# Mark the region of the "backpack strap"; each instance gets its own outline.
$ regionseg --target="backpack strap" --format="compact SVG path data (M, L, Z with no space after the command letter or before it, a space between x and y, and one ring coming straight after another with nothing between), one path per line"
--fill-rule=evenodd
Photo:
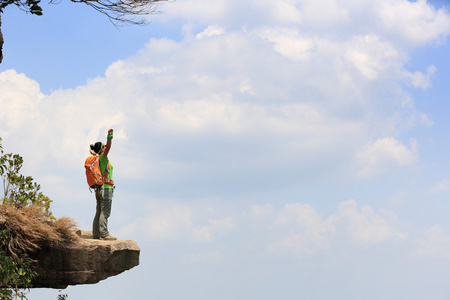
M104 184L106 184L114 186L114 182L113 180L108 178L107 176L109 173L109 159L107 158L106 166L105 171L102 175L103 183ZM108 182L110 183L105 183Z

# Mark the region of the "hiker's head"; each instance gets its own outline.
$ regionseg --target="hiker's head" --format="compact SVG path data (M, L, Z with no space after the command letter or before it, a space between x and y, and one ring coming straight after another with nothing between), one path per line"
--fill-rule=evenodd
M98 154L100 154L102 149L103 149L103 144L100 142L96 142L95 144L91 144L90 146L91 150Z

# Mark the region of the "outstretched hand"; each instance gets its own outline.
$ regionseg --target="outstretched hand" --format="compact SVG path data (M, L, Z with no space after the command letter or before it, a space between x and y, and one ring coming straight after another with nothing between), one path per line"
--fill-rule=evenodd
M106 157L108 156L111 146L112 142L113 129L109 129L108 132L107 142L105 146L105 148L103 152L103 156Z

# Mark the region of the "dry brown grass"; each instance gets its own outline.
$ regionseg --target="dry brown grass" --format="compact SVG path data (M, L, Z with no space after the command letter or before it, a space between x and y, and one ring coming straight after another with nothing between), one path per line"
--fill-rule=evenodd
M76 241L79 237L71 229L76 226L76 222L72 219L67 217L61 218L55 221L45 215L39 207L31 206L21 209L16 209L7 205L0 205L0 229L8 229L11 237L8 247L9 253L16 253L16 251L21 250L28 252L32 252L47 246L58 246L62 244Z

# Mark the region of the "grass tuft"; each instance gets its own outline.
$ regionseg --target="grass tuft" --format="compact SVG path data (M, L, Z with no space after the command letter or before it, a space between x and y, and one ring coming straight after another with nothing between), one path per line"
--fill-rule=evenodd
M54 247L66 243L74 242L79 238L72 229L77 225L73 219L66 217L54 220L45 214L40 207L34 206L29 206L19 209L6 205L0 205L0 230L7 229L11 238L5 250L13 254L19 251L29 252L33 252L41 248L48 246Z

